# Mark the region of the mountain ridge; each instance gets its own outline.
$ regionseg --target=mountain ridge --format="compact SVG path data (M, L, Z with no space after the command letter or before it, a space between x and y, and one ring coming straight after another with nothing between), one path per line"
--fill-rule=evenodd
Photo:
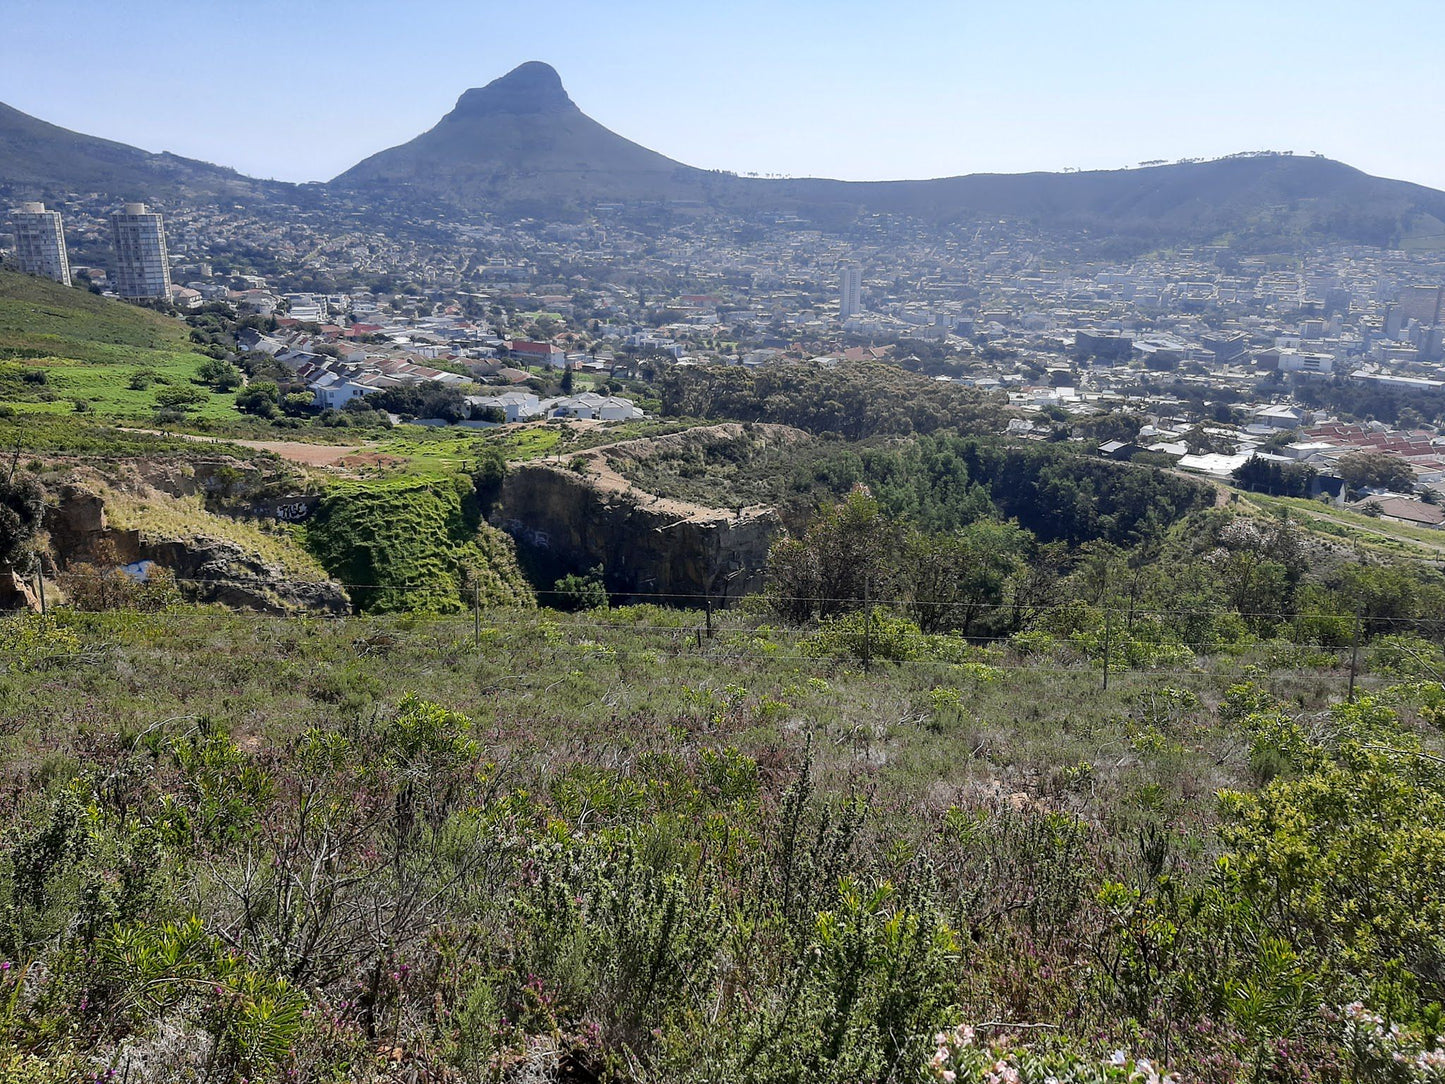
M86 190L122 198L196 197L299 202L321 192L344 203L411 205L418 215L491 213L501 217L566 217L603 203L655 204L741 214L790 214L836 227L873 213L901 214L938 226L1006 217L1058 232L1111 236L1136 247L1241 237L1256 248L1327 240L1392 247L1414 237L1445 235L1445 193L1406 181L1378 178L1332 159L1284 154L1236 155L1208 161L1082 172L978 173L917 180L849 181L822 178L764 179L693 167L629 140L589 117L570 97L554 67L530 60L481 87L468 89L434 126L405 143L378 151L327 182L299 185L257 180L219 166L71 132L0 104L0 190L15 199Z
M40 119L0 102L0 186L21 197L95 191L121 199L139 199L198 194L244 198L264 198L296 186L253 178L226 167L165 152L151 152L127 144L70 130Z

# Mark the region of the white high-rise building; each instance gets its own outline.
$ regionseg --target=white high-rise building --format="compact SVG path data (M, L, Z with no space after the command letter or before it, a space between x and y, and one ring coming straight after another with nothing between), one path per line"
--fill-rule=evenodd
M71 286L71 279L61 217L58 212L46 209L43 202L24 202L10 214L16 237L18 262L21 272L47 277Z
M849 319L861 311L862 268L855 265L844 265L840 271L840 302L839 317L840 321Z
M112 214L113 240L117 263L116 288L118 295L124 298L169 298L171 285L162 214L148 211L144 203L127 203L122 211Z

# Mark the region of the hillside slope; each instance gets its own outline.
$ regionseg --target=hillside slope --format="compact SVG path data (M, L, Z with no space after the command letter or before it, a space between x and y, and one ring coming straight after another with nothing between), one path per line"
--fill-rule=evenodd
M0 191L14 198L47 198L94 192L120 199L198 198L224 196L235 200L276 197L294 186L253 179L228 168L168 153L153 153L129 145L61 128L0 102Z
M84 359L96 356L95 346L131 347L152 350L187 349L188 330L182 321L148 309L105 298L78 287L68 287L45 278L0 270L0 358L52 355Z
M1305 234L1361 243L1387 245L1412 237L1441 234L1445 217L1445 193L1410 183L1378 178L1331 159L1270 154L1237 156L1205 162L1181 163L1136 169L1074 173L978 174L924 181L844 182L812 179L761 183L775 186L778 195L807 204L848 204L865 211L904 213L935 220L1007 217L1034 221L1042 226L1119 233L1155 231L1166 239L1210 240L1229 232L1283 240Z
M319 200L362 212L386 206L421 215L437 212L557 219L601 203L666 204L752 215L788 213L835 227L878 212L906 214L934 224L1012 219L1066 235L1091 234L1134 248L1226 239L1244 248L1283 248L1328 241L1382 245L1445 246L1445 192L1369 175L1342 163L1321 158L1263 154L1135 169L1079 173L973 174L936 179L853 182L823 179L768 180L694 168L632 142L591 119L568 96L556 71L544 63L528 62L483 87L466 91L442 121L410 142L375 153L323 186L260 181L219 166L75 133L0 104L0 196L52 198L91 191L117 199L229 200L310 205Z

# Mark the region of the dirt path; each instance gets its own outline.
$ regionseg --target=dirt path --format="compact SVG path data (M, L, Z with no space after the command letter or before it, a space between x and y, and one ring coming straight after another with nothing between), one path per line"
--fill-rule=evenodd
M269 452L295 463L310 466L327 466L335 464L349 456L363 451L365 446L314 444L296 441L260 441L232 438L218 438L180 433L168 433L153 429L127 428L122 431L177 438L198 443L223 444L232 444Z

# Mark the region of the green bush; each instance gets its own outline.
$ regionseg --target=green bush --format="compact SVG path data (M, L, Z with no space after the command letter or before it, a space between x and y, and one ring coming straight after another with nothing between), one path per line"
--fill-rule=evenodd
M875 611L850 613L823 622L819 629L805 638L799 646L803 654L811 657L856 660L868 658L900 662L927 657L930 641L912 621L889 614Z
M545 593L545 599L552 608L570 612L608 608L609 598L603 578L603 567L598 565L585 574L572 573L558 579L551 590Z

